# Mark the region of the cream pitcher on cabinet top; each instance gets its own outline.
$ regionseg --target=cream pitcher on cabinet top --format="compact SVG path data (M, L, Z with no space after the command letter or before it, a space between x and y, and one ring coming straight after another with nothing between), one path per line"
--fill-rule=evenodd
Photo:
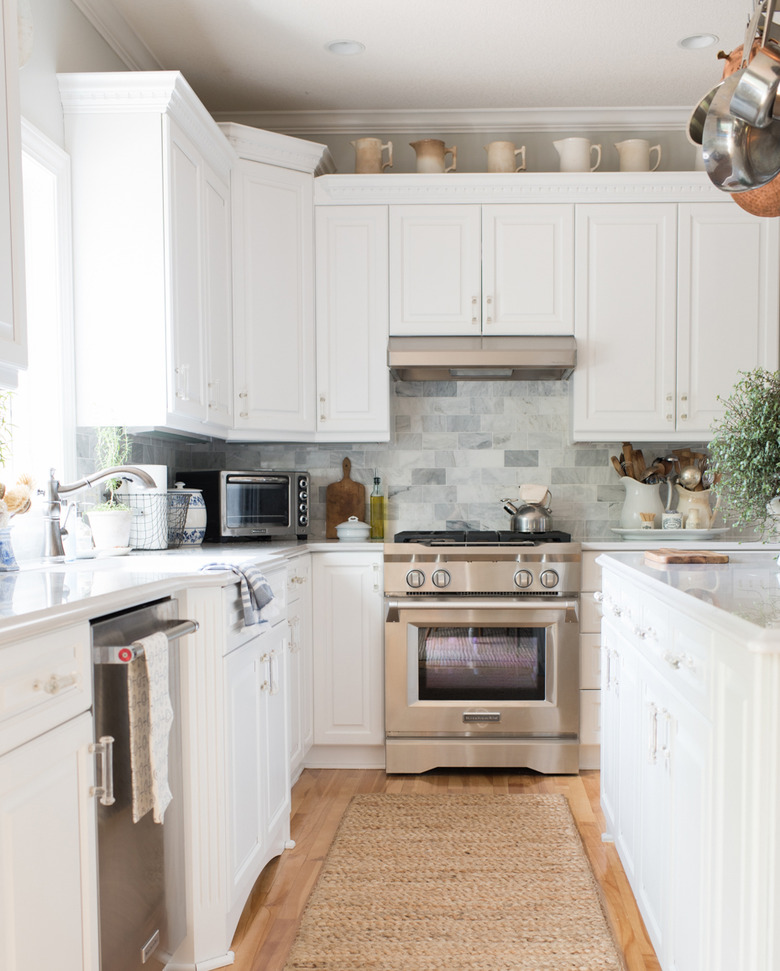
M620 171L656 171L660 165L661 157L661 145L651 146L646 139L629 139L614 144L619 154ZM655 164L651 166L650 157L654 151L656 155Z
M409 144L414 148L417 156L417 173L444 173L456 170L456 157L457 149L455 145L447 149L444 141L436 139L424 139ZM445 167L445 157L449 154L452 158L452 163L450 167Z
M393 167L393 148L391 140L383 144L381 139L373 137L363 137L350 142L356 152L356 159L355 170L356 174L376 174L381 173L388 167ZM382 163L382 153L386 149L388 153L388 160Z
M525 171L526 167L525 145L516 150L514 143L507 141L494 141L484 146L488 154L487 171L501 173ZM516 167L517 156L520 156L521 165Z
M582 172L593 171L598 168L601 160L601 144L591 144L589 139L582 137L571 137L552 142L560 157L560 172ZM595 150L596 162L591 166L591 157Z

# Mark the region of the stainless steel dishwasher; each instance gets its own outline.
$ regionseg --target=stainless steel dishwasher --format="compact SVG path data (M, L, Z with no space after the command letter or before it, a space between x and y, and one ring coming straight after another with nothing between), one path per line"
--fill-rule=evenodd
M197 623L178 618L178 602L170 598L98 619L91 624L94 680L95 746L99 759L97 798L101 971L133 971L163 968L186 933L180 693L179 638L197 629ZM143 649L134 642L161 630L169 637L168 665L170 697L174 715L168 746L168 783L173 797L161 823L154 823L151 811L133 823L127 678L130 664L144 664Z

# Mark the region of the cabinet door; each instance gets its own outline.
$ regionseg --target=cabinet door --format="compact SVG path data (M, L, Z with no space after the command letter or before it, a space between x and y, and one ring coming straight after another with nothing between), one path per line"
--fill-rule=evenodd
M89 790L94 784L94 761L88 750L93 737L91 715L85 713L0 758L0 825L3 878L0 882L0 965L6 971L96 971L99 967L95 806Z
M660 434L664 428L674 429L675 364L676 360L676 206L672 204L606 204L576 206L575 332L578 358L573 378L573 433L575 440L620 440L649 433Z
M266 666L260 660L264 637L258 636L231 653L225 660L225 687L228 829L228 855L229 907L242 904L256 876L258 861L265 849L264 822L265 798L263 774L264 700L261 690Z
M517 335L570 335L574 333L573 305L574 239L574 205L532 205L482 206L482 329L484 334Z
M680 206L679 229L678 361L677 366L677 428L707 440L713 423L723 415L717 396L727 396L741 372L760 366L774 372L778 367L778 330L780 254L780 228L776 220L758 219L735 206L715 203L695 203Z
M7 387L15 384L15 370L26 366L27 360L22 202L20 117L18 83L18 33L15 3L3 0L0 4L0 103L3 109L0 118L0 172L2 172L0 196L0 372Z
M237 432L263 432L265 440L289 440L290 434L312 436L315 426L315 372L312 195L312 175L242 159L237 164L233 186L234 330L234 361L235 427Z
M319 207L316 214L317 250L317 378L318 396L317 441L389 440L389 375L387 361L387 208L382 206L352 207Z
M176 415L205 422L207 417L203 288L203 276L201 264L201 195L202 159L197 149L171 120L167 119L169 134L168 157L169 187L170 307L169 331L170 354L173 373L169 393L169 411Z
M390 335L480 335L481 329L481 206L472 205L410 205L390 207Z
M314 740L316 745L375 745L384 743L382 588L382 553L314 554L313 558L314 570L314 628L318 633L318 643L314 658L314 682L317 686L314 702Z
M296 557L290 564L288 576L288 627L289 741L290 773L293 780L299 775L305 756L313 742L312 671L311 594L311 570L310 557Z
M286 623L279 623L265 635L261 661L266 668L260 690L263 698L262 753L265 796L264 809L265 832L269 834L271 840L278 843L280 830L282 834L281 843L271 848L281 854L289 829L290 781L289 771L288 712L289 685L287 665Z
M206 338L207 411L209 424L227 428L232 426L233 403L232 386L232 277L230 189L214 172L205 167L203 183L204 294L203 298Z

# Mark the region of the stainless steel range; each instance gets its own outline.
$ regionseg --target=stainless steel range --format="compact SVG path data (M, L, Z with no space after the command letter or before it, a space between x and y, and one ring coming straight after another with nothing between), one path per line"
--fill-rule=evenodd
M386 767L388 773L420 773L436 767L528 767L544 773L578 773L579 689L578 599L581 549L566 533L464 532L401 532L385 547Z

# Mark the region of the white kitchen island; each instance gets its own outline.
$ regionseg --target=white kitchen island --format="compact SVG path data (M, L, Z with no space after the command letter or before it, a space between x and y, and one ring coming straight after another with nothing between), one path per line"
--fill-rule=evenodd
M614 839L663 971L767 971L780 967L780 595L780 573L775 552L730 552L728 564L650 565L639 551L599 556L603 574L602 603L602 803L607 827L606 839Z

